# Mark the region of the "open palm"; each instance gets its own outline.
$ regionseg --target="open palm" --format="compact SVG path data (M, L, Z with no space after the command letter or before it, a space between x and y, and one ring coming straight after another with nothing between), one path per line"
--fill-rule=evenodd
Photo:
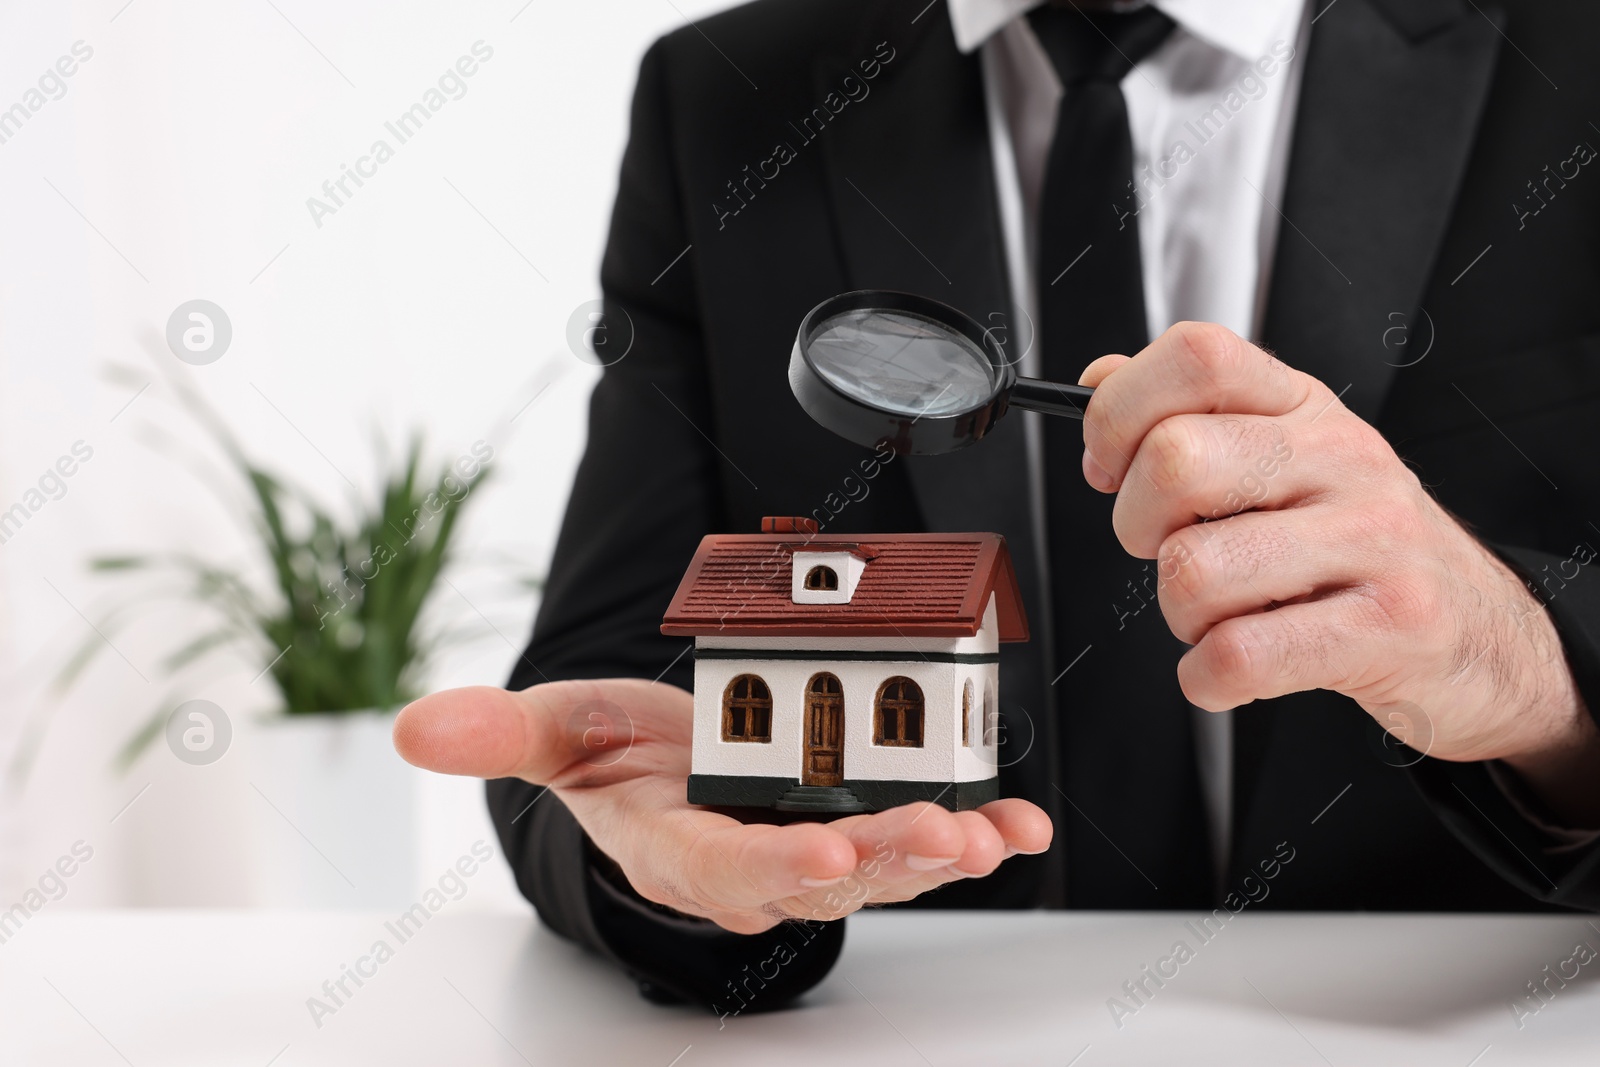
M986 876L1011 855L1047 849L1052 829L1044 811L1021 799L1002 799L963 813L924 803L825 822L746 823L715 810L687 804L693 712L692 695L677 687L634 679L554 682L514 693L489 687L460 688L427 696L404 709L393 730L396 748L407 761L432 771L489 778L516 777L553 789L599 849L616 862L640 896L690 915L705 917L736 933L759 933L788 918L835 920L868 904L905 900L955 879Z

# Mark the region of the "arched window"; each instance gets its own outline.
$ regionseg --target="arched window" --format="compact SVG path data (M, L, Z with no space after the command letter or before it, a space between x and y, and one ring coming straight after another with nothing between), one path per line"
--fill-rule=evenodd
M961 706L962 742L963 746L971 747L974 742L973 716L974 712L974 688L970 679L964 683Z
M874 744L886 746L919 747L923 746L923 730L925 705L922 689L909 678L897 676L886 681L880 689L875 703L874 726Z
M837 572L831 567L820 565L810 568L804 579L804 586L807 590L818 591L836 591L839 587Z
M759 676L747 674L736 676L726 687L723 698L722 737L723 741L746 742L770 742L772 701L769 687Z
M996 746L1000 743L999 726L999 718L993 685L985 685L983 716L983 736L982 743L986 746Z

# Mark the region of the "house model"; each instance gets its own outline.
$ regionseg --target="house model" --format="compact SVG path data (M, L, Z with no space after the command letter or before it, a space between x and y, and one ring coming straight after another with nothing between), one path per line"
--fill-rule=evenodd
M991 534L822 535L811 518L766 518L760 534L705 536L663 618L662 633L695 639L693 750L687 800L697 804L828 812L877 811L914 801L932 801L953 810L969 809L997 798L999 642L1027 640L1027 624L1011 559L1002 536Z

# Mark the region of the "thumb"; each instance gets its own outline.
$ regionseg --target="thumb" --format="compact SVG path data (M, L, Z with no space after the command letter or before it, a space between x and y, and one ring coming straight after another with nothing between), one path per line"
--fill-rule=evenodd
M482 686L443 691L419 699L399 712L392 735L396 750L408 763L440 773L488 778L519 777L539 785L548 784L575 761L594 757L597 743L604 745L603 731L596 731L582 709L587 704L606 703L604 683L573 681L540 685L518 692Z
M1087 366L1080 376L1078 384L1093 387L1099 387L1109 375L1124 364L1130 361L1130 357L1118 354L1109 354L1100 357Z

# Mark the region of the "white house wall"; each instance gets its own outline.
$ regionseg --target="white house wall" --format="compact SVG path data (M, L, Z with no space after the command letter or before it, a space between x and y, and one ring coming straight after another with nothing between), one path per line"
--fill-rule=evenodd
M977 781L993 777L997 774L998 744L997 731L986 731L984 724L984 693L992 693L994 700L998 700L998 664L955 664L952 706L956 710L954 715L955 731L953 781ZM972 713L971 746L963 746L961 742L961 703L964 684L969 678L973 683L974 695Z
M693 742L693 771L698 774L801 778L806 690L813 676L825 670L839 678L843 694L843 778L900 781L981 781L995 776L994 738L984 738L982 711L985 691L998 694L998 664L928 662L919 653L997 653L995 606L991 598L979 636L964 639L842 638L835 636L768 638L698 638L697 647L819 651L815 660L767 660L757 654L745 659L697 659L695 667L695 726ZM925 699L924 742L921 748L873 745L873 703L883 682L894 676L908 676L921 687ZM741 674L755 674L766 683L773 700L770 742L723 741L721 737L722 699L729 681ZM972 746L962 745L961 698L965 681L973 681L976 725ZM827 659L828 651L905 652L906 660L882 661Z

